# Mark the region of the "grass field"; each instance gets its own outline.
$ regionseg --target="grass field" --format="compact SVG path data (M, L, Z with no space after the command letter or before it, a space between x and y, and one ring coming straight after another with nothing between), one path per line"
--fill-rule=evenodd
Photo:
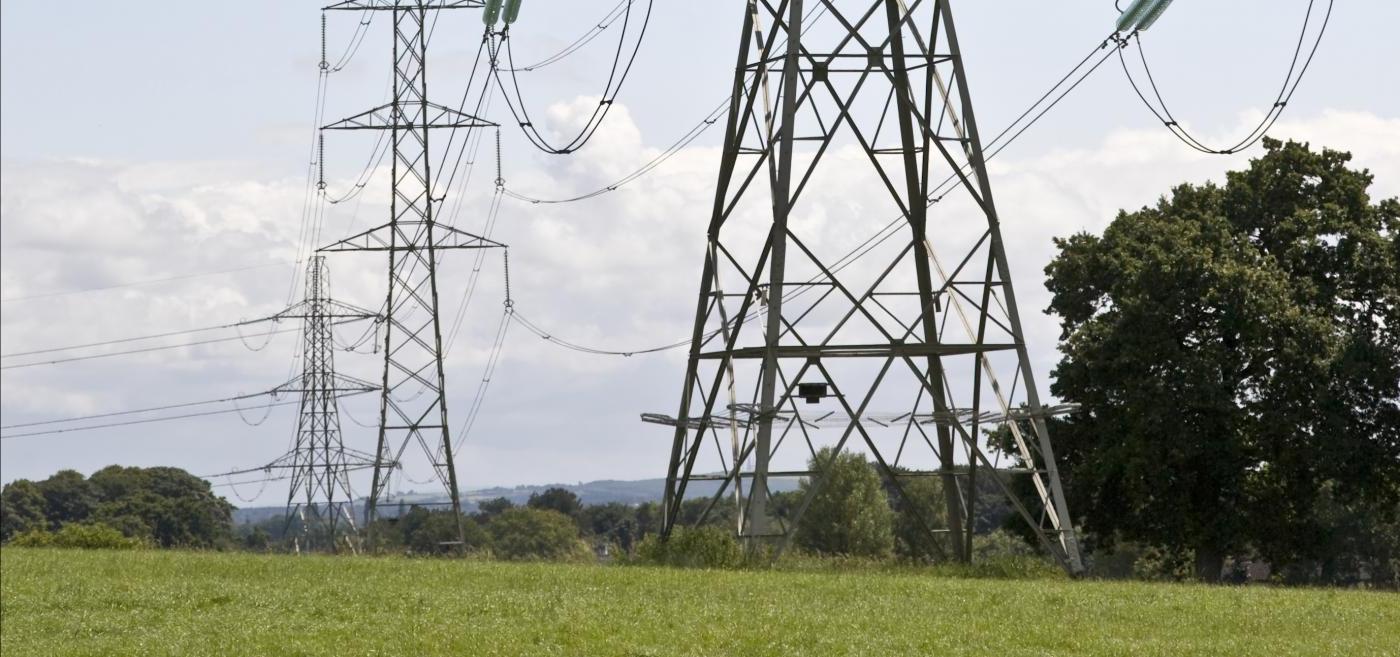
M6 657L34 655L386 655L817 655L1055 655L1270 656L1293 655L1400 656L1400 595L1351 591L1208 587L1133 583L956 579L909 573L736 572L430 560L270 556L168 552L90 552L7 548L0 552L0 651Z

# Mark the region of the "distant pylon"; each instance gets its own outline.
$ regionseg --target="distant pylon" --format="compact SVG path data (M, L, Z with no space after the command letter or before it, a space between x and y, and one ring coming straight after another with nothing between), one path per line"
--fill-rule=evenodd
M646 415L645 420L675 425L663 505L663 536L677 526L691 481L719 481L702 518L730 493L738 502L738 532L750 544L786 548L822 483L821 470L804 467L819 454L818 427L839 428L839 438L826 444L839 452L857 443L900 498L912 477L937 477L943 485L942 509L914 509L934 548L960 560L970 559L979 477L986 477L1068 571L1081 572L1082 564L1044 419L1057 410L1041 406L1011 283L1009 266L948 0L835 0L762 2L747 1L685 379L677 417ZM1023 504L983 433L998 428L1027 463L1039 504ZM809 478L807 493L785 519L769 511L770 479ZM811 200L819 188L850 190L854 198ZM929 207L940 200L938 217L931 222ZM893 219L874 239L860 239Z
M329 298L328 274L323 256L313 256L308 264L305 299L275 317L282 319L300 318L303 322L302 371L299 377L275 389L277 393L299 393L300 411L293 450L279 460L290 468L290 483L284 527L289 530L296 526L297 530L292 537L298 550L326 549L335 552L343 521L353 534L355 528L354 496L349 479L349 472L373 464L372 455L345 448L341 432L338 398L343 395L375 390L378 386L335 372L333 325L339 321L377 317L372 313Z
M439 222L436 214L444 196L437 188L429 135L436 129L495 127L493 123L429 101L427 93L428 16L445 9L481 8L484 3L465 0L419 0L415 2L388 0L350 0L325 7L329 10L389 11L392 21L393 98L389 103L323 127L327 130L388 130L392 138L390 222L322 248L321 252L372 251L388 253L388 286L385 304L384 362L376 466L366 502L366 519L373 524L379 500L388 486L391 468L404 466L404 453L411 442L421 446L428 463L450 496L452 510L457 513L458 545L464 545L459 489L448 422L438 290L437 266L442 250L492 248L504 245Z

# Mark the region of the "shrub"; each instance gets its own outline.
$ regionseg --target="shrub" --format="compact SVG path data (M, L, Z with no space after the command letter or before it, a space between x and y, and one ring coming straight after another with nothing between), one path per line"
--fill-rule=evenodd
M729 530L714 527L676 528L668 540L663 541L656 535L649 535L638 545L638 558L642 563L688 568L736 568L744 564L743 551L737 540Z
M53 536L53 547L84 549L110 549L119 550L138 549L147 546L143 540L126 536L116 529L100 523L71 523L66 525Z
M973 561L989 561L998 559L1036 556L1037 551L1021 537L1017 535L1004 530L997 530L986 534L974 535L972 553Z
M580 561L592 559L592 552L580 538L578 529L573 520L557 511L531 508L514 508L503 512L492 520L489 526L494 555L509 560L557 560Z
M477 553L490 547L491 539L484 529L472 518L456 515L451 511L431 511L415 506L406 514L398 518L395 524L403 547L414 555L452 555L458 553L458 520L462 523L463 550Z
M1153 581L1183 581L1191 578L1192 571L1191 566L1194 555L1189 551L1177 550L1149 545L1138 557L1133 566L1134 579Z
M97 523L69 523L57 532L49 532L42 530L33 530L17 535L9 544L18 547L50 547L80 549L102 549L121 550L140 549L148 546L142 539L128 537L112 527Z
M15 535L8 543L10 546L31 548L38 547L51 547L53 544L53 534L41 528L34 528Z

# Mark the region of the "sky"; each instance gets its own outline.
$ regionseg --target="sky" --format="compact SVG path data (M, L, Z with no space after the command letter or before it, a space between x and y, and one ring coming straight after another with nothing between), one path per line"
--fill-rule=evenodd
M293 279L313 137L321 11L311 2L173 3L7 0L0 4L0 340L5 354L220 325L273 314L299 294ZM511 245L511 285L516 308L545 331L573 342L621 352L671 343L688 336L723 128L709 130L650 174L615 192L577 203L545 206L505 199L492 236ZM989 165L1039 388L1047 396L1058 330L1042 280L1056 236L1103 229L1119 210L1149 205L1177 183L1220 180L1261 150L1226 156L1199 155L1172 138L1139 102L1114 60L1100 69ZM513 327L458 463L464 487L662 477L670 444L670 430L638 421L640 412L674 413L685 363L682 350L620 358L572 352ZM743 3L656 0L637 61L604 125L586 147L565 157L534 151L497 101L482 113L501 124L502 176L516 192L562 197L598 188L639 167L681 136L724 98L731 82ZM20 368L39 357L5 359L0 374L0 422L9 425L227 397L267 390L295 374L296 326L284 324L177 336L132 346L221 339L186 348ZM1215 143L1248 131L1271 104L1287 68L1307 4L1304 0L1178 1L1143 39L1164 96L1183 123ZM1316 59L1272 134L1347 151L1377 176L1373 196L1400 196L1400 93L1383 61L1400 61L1400 45L1389 34L1400 18L1396 3L1366 0L1337 4ZM110 464L178 466L202 475L266 463L286 449L294 431L295 408L244 399L235 412L97 430L5 439L0 444L0 479L41 478L63 467L89 472ZM1117 16L1111 2L961 1L953 5L976 114L984 135L996 133L1103 39ZM606 79L619 31L616 24L573 56L520 77L525 99L550 136L571 133L591 110ZM454 425L464 418L481 382L504 300L500 258L481 259L481 276L446 357ZM389 21L375 19L343 68L329 76L323 117L328 122L383 102L388 76ZM617 0L582 0L566 3L527 2L512 37L517 61L537 61L566 46L605 16ZM430 58L430 90L439 103L456 106L476 58L481 30L477 11L463 11L436 24ZM362 194L326 210L324 242L383 222L388 214L383 174L374 169ZM332 293L352 303L377 308L384 291L381 260L348 254L330 259ZM371 159L372 137L335 134L326 142L326 178L332 195L350 190ZM470 229L482 228L492 193L494 135L486 132L453 218ZM371 450L376 400L367 395L343 402L346 444ZM467 254L442 266L443 316L455 318L477 259ZM339 61L361 17L348 11L328 13L329 59ZM237 504L275 504L287 494L276 484L221 488ZM336 355L342 371L373 380L382 361L374 354L342 351ZM841 228L868 233L883 224L858 215ZM230 410L232 403L189 410Z

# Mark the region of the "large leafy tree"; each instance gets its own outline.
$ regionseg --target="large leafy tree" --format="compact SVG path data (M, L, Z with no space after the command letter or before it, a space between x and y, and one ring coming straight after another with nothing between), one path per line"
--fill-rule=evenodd
M576 518L582 510L582 504L578 496L571 491L558 487L552 487L538 493L532 493L527 502L527 506L532 509L553 510L572 518Z
M409 512L397 518L394 524L399 532L403 546L414 554L425 555L454 554L458 549L458 516L449 510L432 511L414 505ZM490 546L490 536L474 519L461 517L463 548L470 552Z
M1348 168L1348 154L1266 139L1266 154L1244 171L1230 173L1225 185L1181 185L1154 207L1120 213L1101 237L1082 233L1056 242L1061 251L1047 269L1052 311L1062 319L1062 359L1055 371L1054 393L1083 407L1056 436L1076 509L1099 537L1121 536L1194 553L1199 576L1217 577L1223 556L1249 546L1278 563L1325 556L1326 543L1318 509L1319 493L1326 488L1330 500L1390 515L1400 497L1400 337L1400 204L1393 199L1371 203L1369 173Z
M510 509L515 508L515 503L504 497L499 497L479 502L477 506L478 512L482 519L488 520Z
M39 489L45 500L45 514L51 530L57 530L65 523L86 521L95 510L99 502L97 490L81 473L73 470L63 470L38 483Z
M803 479L798 489L804 496L813 486L817 486L810 503L798 522L794 541L801 547L822 554L883 558L890 555L894 548L894 513L890 507L880 476L863 455L849 452L836 453L830 448L823 448L811 460L808 467L818 473L816 480Z
M122 530L129 535L143 535L162 547L217 547L231 539L231 516L233 508L227 501L214 495L210 483L178 468L160 467L145 468L110 466L94 473L89 479L102 501L94 511L94 519Z
M20 479L5 485L0 494L0 540L7 540L16 535L32 530L47 530L46 503L44 496L38 485L31 481Z

